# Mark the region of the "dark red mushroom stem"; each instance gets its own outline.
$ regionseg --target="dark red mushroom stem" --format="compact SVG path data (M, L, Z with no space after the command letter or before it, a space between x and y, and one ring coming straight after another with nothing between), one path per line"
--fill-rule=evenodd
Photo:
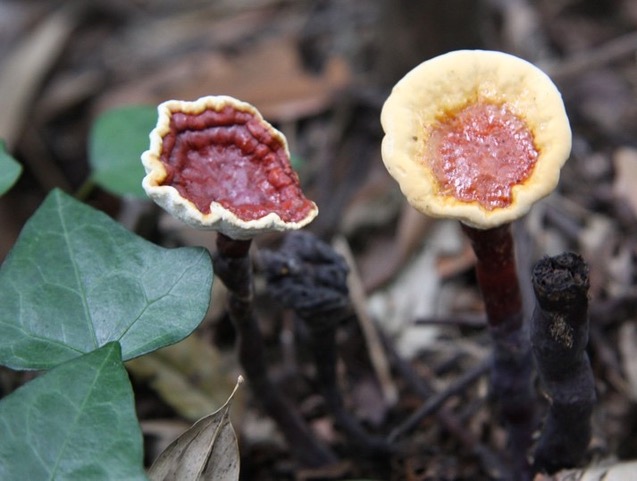
M514 243L509 223L495 228L483 230L470 227L462 224L463 230L470 240L477 259L476 272L483 299L490 328L505 329L510 331L521 329L523 323L522 310L522 302L515 259Z
M215 273L228 288L228 311L237 331L238 337L238 356L248 382L256 400L260 402L265 412L274 420L285 437L293 456L302 464L309 467L325 466L336 461L335 455L324 445L315 438L296 409L281 393L271 380L267 370L264 342L257 322L253 314L252 303L253 295L252 266L249 256L250 240L236 240L218 232L217 239L217 254L213 257Z
M547 257L539 261L534 268L532 278L537 304L533 315L531 327L531 342L541 382L549 403L549 412L536 448L534 465L537 470L552 473L560 469L576 466L583 458L591 438L591 418L596 398L594 378L586 350L589 329L588 306L588 268L581 256L571 253L566 253L555 257Z
M494 343L493 363L491 373L491 394L495 402L502 421L508 429L511 471L515 473L511 479L530 479L531 475L527 459L527 453L531 445L533 431L536 425L535 410L536 401L533 386L533 364L529 338L524 322L521 294L516 264L513 238L510 223L490 229L482 230L463 225L463 230L470 240L477 258L476 271L478 282L484 302L489 329Z

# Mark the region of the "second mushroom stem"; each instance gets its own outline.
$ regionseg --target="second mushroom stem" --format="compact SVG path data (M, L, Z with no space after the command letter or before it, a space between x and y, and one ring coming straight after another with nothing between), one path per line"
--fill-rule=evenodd
M494 343L493 362L491 373L491 393L494 399L502 421L507 428L512 471L517 473L517 479L525 479L529 470L527 459L527 452L531 444L532 433L535 426L535 394L532 381L533 365L530 343L522 309L522 300L516 265L513 237L509 223L495 228L483 230L463 225L463 230L470 240L477 258L476 271L478 282L484 302L489 330Z
M315 467L321 466L334 462L336 458L332 452L315 438L298 412L271 381L267 369L264 342L257 322L253 315L252 302L253 294L252 265L248 254L251 240L236 240L219 233L217 237L217 252L214 258L215 273L226 286L229 292L228 299L228 311L237 331L238 337L238 357L256 399L262 406L265 411L277 424L287 441L290 449L296 459L306 466Z
M353 316L347 284L348 266L345 260L328 244L309 232L288 233L278 251L263 250L260 257L263 270L266 275L271 296L287 308L294 310L309 334L308 343L316 371L316 383L324 397L325 403L334 418L336 425L341 428L352 448L362 454L373 456L390 453L391 448L385 440L368 432L346 408L339 386L337 371L338 347L336 338L339 325Z
M317 383L320 387L326 403L336 422L343 430L355 449L360 449L366 454L371 456L380 454L385 455L390 453L390 447L383 439L369 434L345 407L343 398L338 387L337 372L337 361L336 322L340 313L335 313L334 317L321 320L321 316L307 316L303 319L311 332L310 345L316 369Z

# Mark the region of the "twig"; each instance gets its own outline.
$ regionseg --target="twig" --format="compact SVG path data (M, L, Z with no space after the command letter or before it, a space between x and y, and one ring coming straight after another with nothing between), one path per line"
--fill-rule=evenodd
M386 402L390 406L395 404L398 399L398 391L392 379L388 360L377 328L367 312L366 294L362 282L358 273L353 255L345 238L338 237L334 239L334 249L344 257L350 269L350 274L348 278L348 285L350 293L350 298L366 342L372 365L374 369Z
M415 412L405 421L391 432L387 440L392 443L415 428L423 419L437 411L446 401L452 397L460 394L481 377L487 373L491 365L491 359L483 362L464 374L454 382L445 390L432 396Z
M448 326L475 328L484 328L487 324L486 318L482 315L474 315L464 314L461 316L435 317L425 318L419 318L414 321L414 325L425 325Z
M563 81L588 71L602 67L620 58L634 54L637 50L637 32L631 32L610 41L594 49L586 50L579 54L573 56L564 60L546 65L545 69L549 75L559 81Z
M450 409L443 405L439 410L435 412L436 417L444 427L448 431L466 448L474 453L480 460L483 467L490 472L496 471L500 472L504 470L497 456L486 446L480 443L473 434L468 431L466 427ZM426 399L430 397L434 391L427 381L418 375L413 368L396 350L389 339L381 333L381 337L386 351L388 352L392 365L398 374L412 391L421 398Z
M27 118L33 110L31 105L37 90L61 53L73 30L77 24L78 18L76 4L72 4L47 16L17 47L4 61L0 70L0 110L2 114L0 118L0 138L4 139L10 151L15 147L22 130L27 123Z

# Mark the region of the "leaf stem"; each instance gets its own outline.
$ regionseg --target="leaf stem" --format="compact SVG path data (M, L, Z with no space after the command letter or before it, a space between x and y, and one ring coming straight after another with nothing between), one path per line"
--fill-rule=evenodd
M89 176L75 191L74 196L77 200L84 201L86 200L93 190L95 186L95 182L94 181L93 176Z

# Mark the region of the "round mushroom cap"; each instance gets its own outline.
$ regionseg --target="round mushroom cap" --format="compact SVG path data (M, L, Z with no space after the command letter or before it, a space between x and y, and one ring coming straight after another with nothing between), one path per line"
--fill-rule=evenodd
M227 96L207 96L194 101L169 100L158 106L158 123L150 134L150 148L141 155L146 172L142 185L149 197L175 217L196 228L218 231L234 239L249 239L261 233L299 229L313 220L319 212L316 204L305 197L301 189L298 176L291 166L287 142L283 134L270 125L252 105Z
M382 144L382 158L387 169L397 182L410 204L422 213L435 217L455 218L472 227L486 229L510 222L526 214L535 202L551 193L557 185L561 168L569 157L571 146L571 130L560 93L548 76L529 62L505 53L479 50L462 50L445 54L422 63L405 75L394 87L381 112L381 123L385 134Z

